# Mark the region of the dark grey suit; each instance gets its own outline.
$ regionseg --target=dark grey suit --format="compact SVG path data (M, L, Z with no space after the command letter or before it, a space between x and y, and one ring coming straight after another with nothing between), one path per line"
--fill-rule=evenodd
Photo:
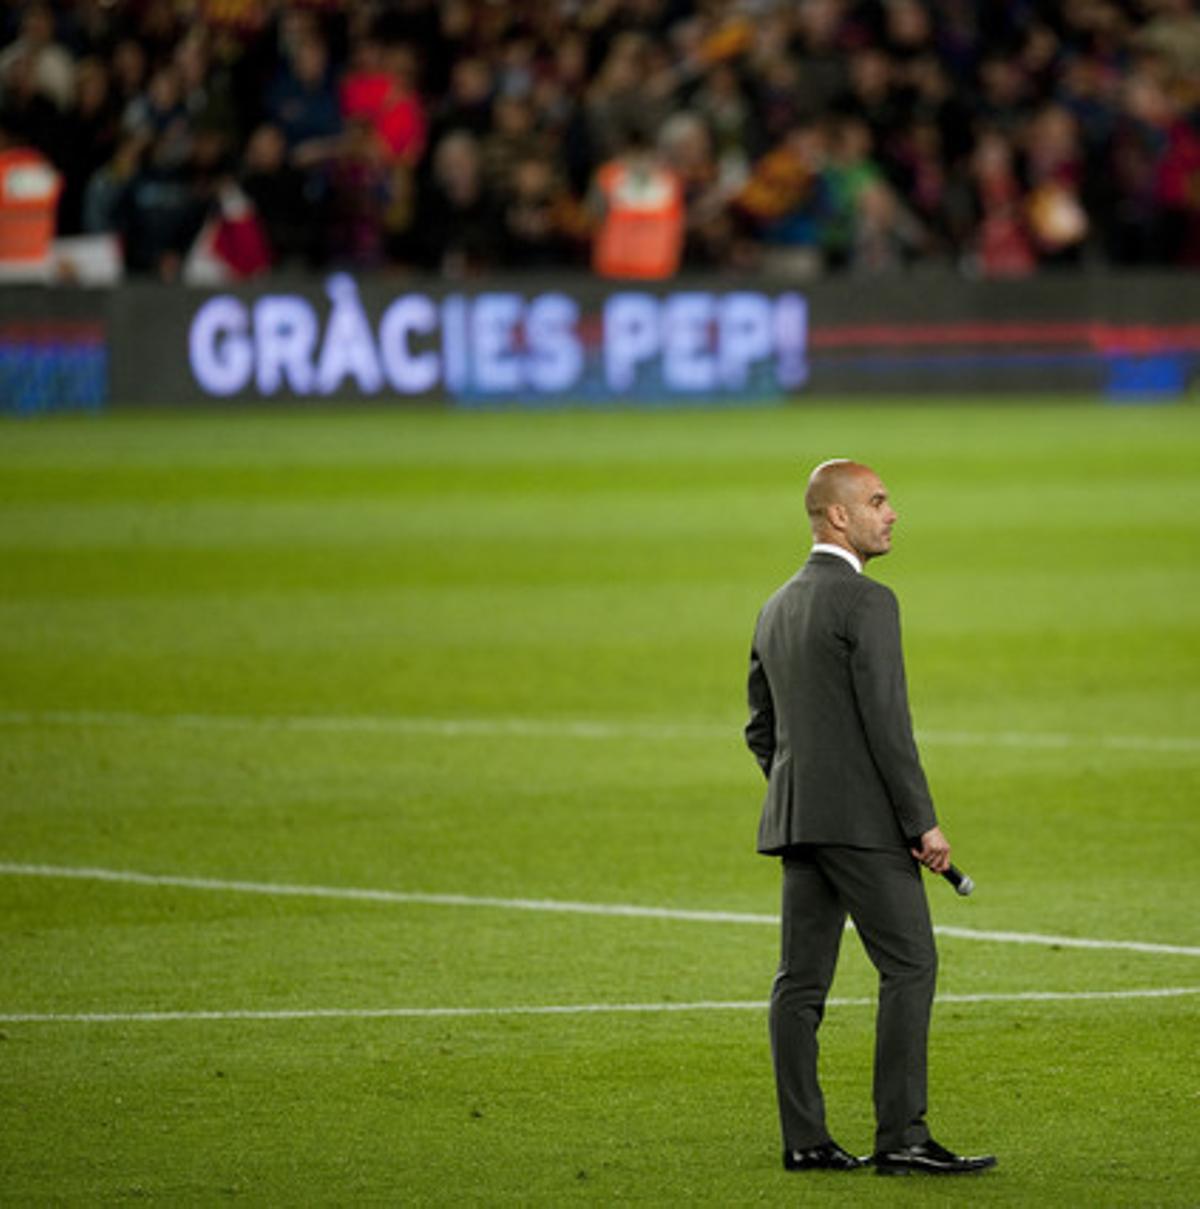
M828 1140L817 1070L817 1035L848 912L881 979L875 1064L876 1150L887 1150L926 1141L925 1111L927 1031L936 975L936 953L919 866L909 852L909 841L937 824L912 733L895 595L836 555L814 552L801 571L771 596L759 615L751 655L748 692L751 715L745 738L769 781L758 833L758 851L784 857L782 959L771 995L771 1037L785 1146L801 1150Z

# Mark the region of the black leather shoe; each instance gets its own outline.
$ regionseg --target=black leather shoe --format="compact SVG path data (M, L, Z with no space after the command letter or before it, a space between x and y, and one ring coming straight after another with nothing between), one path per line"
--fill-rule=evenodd
M845 1171L855 1170L866 1165L868 1160L852 1156L831 1140L818 1146L802 1150L786 1148L783 1154L783 1166L790 1171L814 1170Z
M982 1171L995 1166L997 1162L995 1155L971 1156L956 1155L930 1138L923 1143L890 1151L876 1153L871 1160L878 1175L939 1174L964 1174Z

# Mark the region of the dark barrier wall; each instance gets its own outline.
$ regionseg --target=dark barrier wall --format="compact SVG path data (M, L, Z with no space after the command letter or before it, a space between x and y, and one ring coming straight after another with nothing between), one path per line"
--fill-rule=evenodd
M874 282L839 280L810 292L810 389L816 392L941 393L1082 391L1113 398L1178 398L1194 385L1200 366L1200 275L1177 274L1149 275L1047 275L1027 281L972 283L935 275Z
M803 400L806 395L1087 391L1100 397L1175 398L1190 390L1200 367L1200 276L1045 276L1021 282L970 283L941 273L885 279L839 279L799 289L787 282L728 278L680 279L664 286L602 284L591 278L512 277L455 285L418 279L358 279L345 275L210 291L136 283L109 292L12 286L0 292L0 400L5 411L29 412L59 407L152 406L374 399L393 405L430 402L459 407L726 403Z

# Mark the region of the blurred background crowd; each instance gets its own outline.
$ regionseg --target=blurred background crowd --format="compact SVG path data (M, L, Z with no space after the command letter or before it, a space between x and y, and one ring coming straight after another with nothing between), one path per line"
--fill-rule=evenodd
M213 213L253 220L242 267L431 270L448 276L590 264L603 166L617 162L671 175L681 192L685 268L879 274L933 261L981 276L1018 276L1061 265L1200 266L1200 20L1190 0L864 0L308 0L69 0L9 3L0 8L0 138L44 152L63 176L58 232L118 234L128 270L172 280Z

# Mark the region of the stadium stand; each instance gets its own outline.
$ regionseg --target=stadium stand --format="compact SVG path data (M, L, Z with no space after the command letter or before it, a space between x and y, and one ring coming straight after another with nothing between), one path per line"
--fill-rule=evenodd
M129 273L179 280L198 236L231 212L258 224L270 257L242 256L237 272L316 268L416 270L462 279L497 269L587 267L602 219L605 169L633 137L652 146L659 170L675 174L684 201L684 268L778 270L802 276L895 273L915 264L940 263L976 277L1007 277L1072 266L1200 266L1200 18L1190 0L1019 0L1001 5L952 0L512 0L395 0L391 3L247 0L39 0L7 5L0 14L0 119L9 145L39 150L60 172L59 234L115 233Z

